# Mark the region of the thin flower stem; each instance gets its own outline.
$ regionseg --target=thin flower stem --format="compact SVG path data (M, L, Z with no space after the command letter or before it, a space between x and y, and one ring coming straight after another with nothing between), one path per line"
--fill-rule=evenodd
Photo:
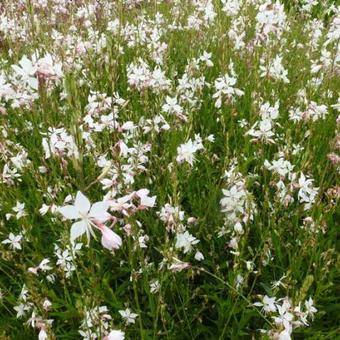
M230 289L233 291L240 297L247 302L249 307L253 308L260 316L263 319L270 325L272 324L259 310L254 307L249 299L242 294L235 288L227 282L222 279L214 274L201 267L194 266L193 268L199 271L201 271L209 275L219 281L225 285Z

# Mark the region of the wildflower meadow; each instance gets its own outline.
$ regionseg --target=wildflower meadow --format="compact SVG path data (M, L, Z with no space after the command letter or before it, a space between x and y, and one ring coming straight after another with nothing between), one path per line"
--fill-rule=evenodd
M299 339L340 339L340 257L339 253L340 141L340 9L338 1L314 0L4 0L0 2L0 339L27 340L86 339L90 340L157 339L183 340L266 339L280 340Z

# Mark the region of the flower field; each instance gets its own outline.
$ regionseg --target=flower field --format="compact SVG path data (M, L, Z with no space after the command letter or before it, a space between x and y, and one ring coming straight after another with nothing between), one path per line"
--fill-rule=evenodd
M0 339L58 339L120 340L125 339L236 339L339 339L340 284L339 227L340 165L340 9L336 1L296 0L16 0L0 1Z

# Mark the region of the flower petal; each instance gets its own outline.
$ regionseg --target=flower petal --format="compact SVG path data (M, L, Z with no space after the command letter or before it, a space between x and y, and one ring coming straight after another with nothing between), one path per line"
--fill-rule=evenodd
M84 221L80 221L74 223L71 228L70 237L71 242L72 242L77 238L84 234L86 232L87 226L86 222Z
M70 219L76 219L80 217L79 214L78 209L75 208L77 207L70 205L66 205L66 206L58 208L57 211L61 213L65 218Z
M39 83L37 79L32 77L29 77L27 81L30 86L35 90L38 90L39 86Z
M150 191L147 189L141 189L137 191L136 194L140 199L140 205L143 207L152 207L155 205L156 197L156 196L149 197L148 195Z
M82 214L87 214L90 209L91 205L90 201L88 199L84 194L79 191L78 190L76 197L74 205Z
M101 228L102 236L101 242L102 242L103 247L104 247L110 250L117 249L119 249L122 244L122 240L120 236L115 233L110 229L107 227L105 226Z
M107 220L110 216L110 214L106 212L109 207L109 203L104 201L102 202L97 202L93 204L89 213L89 217L95 218L97 220L103 222Z
M107 337L107 340L124 340L125 338L125 333L119 330L114 330L110 332Z

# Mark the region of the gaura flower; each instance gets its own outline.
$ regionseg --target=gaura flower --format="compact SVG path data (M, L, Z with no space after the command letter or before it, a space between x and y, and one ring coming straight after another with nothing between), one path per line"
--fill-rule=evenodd
M103 226L100 227L100 229L102 233L102 237L101 241L103 246L104 247L110 250L117 249L119 249L122 244L122 240L121 240L120 236L115 233L109 228L103 225Z
M156 195L151 197L147 195L151 192L147 189L140 189L135 193L140 199L140 209L144 209L152 207L154 207L156 199Z
M22 249L21 244L21 240L22 242L23 235L20 233L17 235L12 234L14 233L10 233L8 237L8 239L2 241L1 243L4 244L9 244L9 245L13 250L17 250L16 249L20 250Z
M138 315L139 314L134 313L128 308L124 309L126 310L120 310L119 312L122 317L125 321L127 325L130 324L134 324L135 322L135 320Z
M108 334L108 335L104 337L104 340L124 340L125 338L125 333L119 330L114 330L112 331Z
M104 225L105 222L111 218L111 216L107 211L109 207L109 203L104 201L94 203L92 206L87 197L78 190L74 204L75 205L67 205L58 209L58 211L67 219L80 220L72 224L70 235L71 242L86 233L87 238L89 243L91 235L95 238L95 234L93 228L101 230L102 235L102 245L109 250L118 249L122 243L120 236L113 232L111 229Z

